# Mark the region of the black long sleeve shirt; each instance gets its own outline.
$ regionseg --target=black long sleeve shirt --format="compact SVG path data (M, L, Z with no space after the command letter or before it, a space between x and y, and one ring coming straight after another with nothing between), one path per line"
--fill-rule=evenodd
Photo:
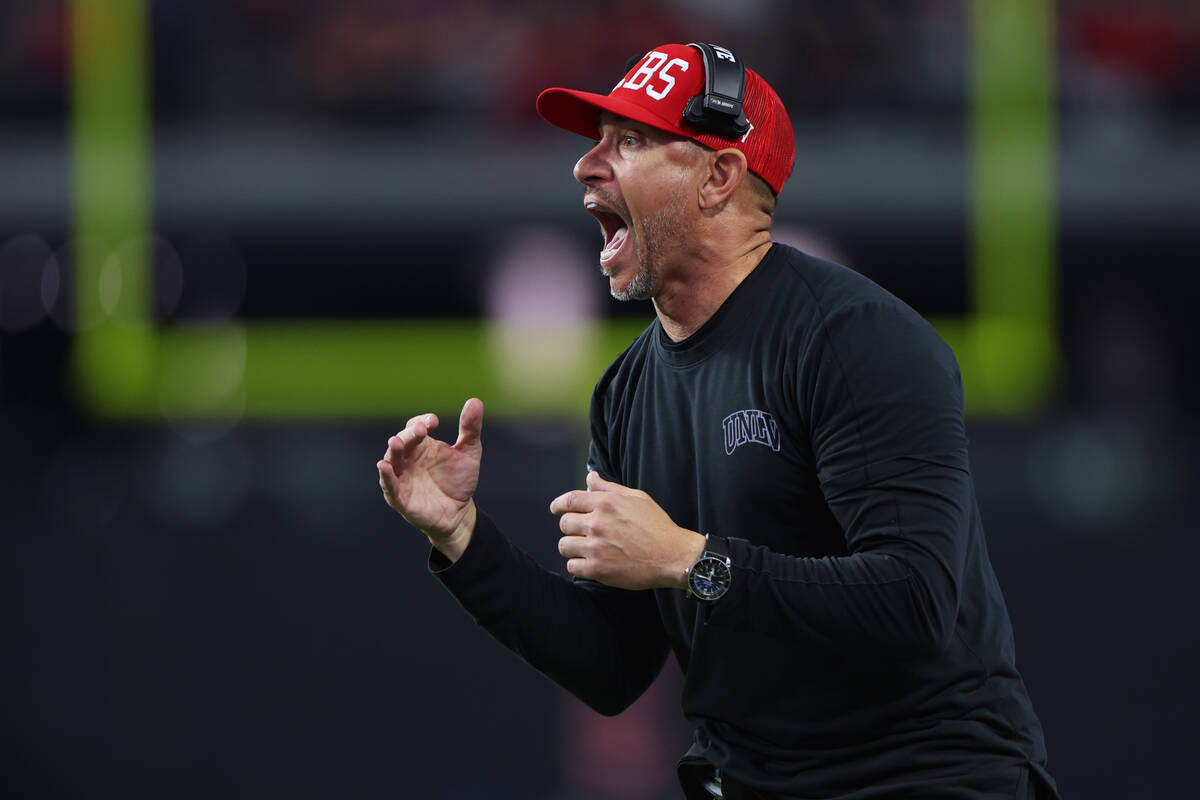
M914 786L943 786L948 797L1001 796L1022 768L1050 786L1041 729L1017 669L1010 621L989 560L969 469L960 376L953 354L921 316L875 284L847 269L777 244L700 330L677 344L654 321L606 371L593 392L589 467L608 479L648 492L680 526L709 534L710 547L732 558L732 588L713 605L691 600L680 589L631 592L564 578L539 568L481 516L470 546L454 566L434 555L430 566L490 634L602 713L617 713L641 695L671 650L684 671L683 711L696 728L690 759L707 761L755 787L807 797L876 797Z

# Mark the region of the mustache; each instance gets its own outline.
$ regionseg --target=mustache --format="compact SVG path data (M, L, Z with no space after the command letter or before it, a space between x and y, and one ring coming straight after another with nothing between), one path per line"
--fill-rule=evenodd
M584 202L594 201L603 206L614 211L627 218L628 216L628 209L620 198L602 189L594 188L585 188L584 193Z

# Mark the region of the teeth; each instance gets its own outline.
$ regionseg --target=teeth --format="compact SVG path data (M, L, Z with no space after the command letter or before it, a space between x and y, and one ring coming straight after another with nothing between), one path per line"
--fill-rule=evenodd
M602 251L600 256L601 264L606 263L612 259L624 244L628 234L628 229L622 226L613 236Z

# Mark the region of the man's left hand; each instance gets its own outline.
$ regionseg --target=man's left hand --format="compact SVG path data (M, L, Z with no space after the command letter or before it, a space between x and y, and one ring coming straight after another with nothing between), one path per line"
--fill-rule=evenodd
M567 560L567 570L571 575L626 589L686 588L685 570L694 564L703 553L706 541L701 534L675 525L665 511L645 492L604 480L597 472L589 472L587 479L588 491L574 490L559 496L550 505L551 512L560 516L560 528L563 533L558 550Z

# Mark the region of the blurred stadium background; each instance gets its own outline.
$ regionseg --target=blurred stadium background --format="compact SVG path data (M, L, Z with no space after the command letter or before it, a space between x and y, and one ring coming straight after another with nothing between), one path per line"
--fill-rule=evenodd
M453 421L464 398L478 393L488 406L481 502L533 553L558 569L549 498L581 483L587 393L599 370L650 317L649 305L611 302L594 266L600 241L569 172L586 145L536 118L535 92L553 84L607 91L626 58L662 41L712 40L731 46L781 91L797 129L797 165L778 212L779 237L862 270L928 316L958 352L968 390L973 463L992 553L1016 626L1019 662L1046 728L1051 767L1069 800L1193 797L1199 662L1196 515L1199 435L1195 362L1200 196L1200 5L1192 0L651 1L565 4L543 0L209 0L2 0L0 21L0 788L9 797L178 797L669 798L687 732L678 718L674 665L632 711L609 721L590 713L481 634L425 571L423 543L379 499L374 462L407 416L432 409Z

